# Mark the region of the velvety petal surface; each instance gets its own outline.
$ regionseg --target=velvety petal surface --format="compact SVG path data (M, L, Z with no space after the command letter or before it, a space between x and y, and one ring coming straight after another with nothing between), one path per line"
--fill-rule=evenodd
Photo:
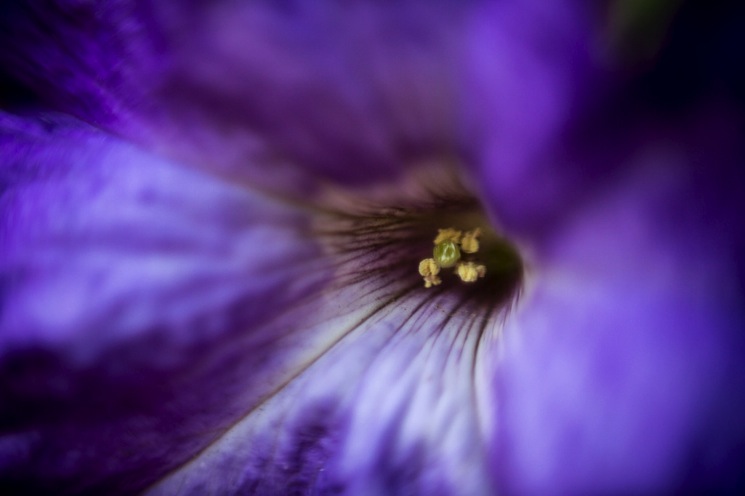
M745 182L743 175L742 123L728 106L707 106L681 123L658 122L617 131L618 149L605 147L608 177L593 182L596 189L587 191L578 179L573 207L561 213L545 212L553 221L533 249L524 295L504 326L503 358L494 374L498 424L492 459L500 489L509 494L661 493L691 490L737 491L743 483L741 472L745 434L742 360L744 356L743 227L741 216Z
M231 420L284 378L286 362L317 353L317 336L297 336L290 342L268 324L289 307L296 308L330 278L320 247L305 234L310 227L307 216L217 179L163 161L79 123L52 115L29 119L3 115L2 134L0 271L2 294L0 321L0 399L2 479L12 485L13 481L38 484L38 490L83 491L89 488L118 492L137 487L205 445Z
M331 181L353 186L399 181L404 171L436 156L449 156L468 163L485 146L503 165L502 187L507 191L524 179L510 178L565 123L589 71L588 14L578 1L547 6L544 2L428 2L416 0L384 3L365 1L344 3L331 1L261 2L144 2L120 0L103 5L61 1L4 7L1 61L10 73L24 81L55 107L184 162L213 169L267 190L307 195ZM264 156L258 167L255 157Z
M489 318L475 318L458 308L458 300L434 296L416 287L397 301L361 307L364 317L338 343L284 389L251 412L205 452L152 488L149 494L356 494L365 495L388 494L492 494L494 490L488 470L485 440L491 405L484 405L482 366L489 353L478 346L495 338Z
M608 90L604 46L601 42L599 12L586 3L568 1L547 3L536 0L514 2L480 2L468 14L458 64L459 125L457 129L464 156L469 157L463 165L474 174L474 189L491 209L492 221L515 234L535 235L534 224L543 221L549 211L563 208L565 184L564 170L554 164L556 149L566 141L571 128L586 117L588 112Z
M425 154L451 150L454 143L450 70L452 37L457 33L461 7L444 3L432 10L423 2L404 2L382 5L371 2L338 3L334 2L157 2L120 1L96 4L62 1L4 7L2 60L9 71L28 83L57 108L190 163L212 168L274 190L305 191L328 179L352 184L394 178L407 161L417 161ZM266 166L258 167L253 158L263 154ZM298 167L316 174L304 174Z

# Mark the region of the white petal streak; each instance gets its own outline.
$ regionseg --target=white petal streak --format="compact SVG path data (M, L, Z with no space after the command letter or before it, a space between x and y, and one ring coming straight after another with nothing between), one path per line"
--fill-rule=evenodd
M477 407L479 402L473 378L480 365L474 362L487 323L456 309L458 302L449 295L434 298L431 293L405 288L407 296L378 307L370 304L342 319L322 325L340 327L365 314L363 322L346 331L324 330L324 336L348 334L286 387L252 412L197 458L152 489L150 494L194 494L233 491L259 494L294 487L312 491L362 495L417 493L424 494L490 494L492 490L486 471L482 430ZM309 433L304 427L311 423L322 425ZM302 446L310 442L314 447L311 455ZM229 471L225 467L239 467L244 469ZM216 478L215 472L230 476ZM318 411L324 412L319 424Z

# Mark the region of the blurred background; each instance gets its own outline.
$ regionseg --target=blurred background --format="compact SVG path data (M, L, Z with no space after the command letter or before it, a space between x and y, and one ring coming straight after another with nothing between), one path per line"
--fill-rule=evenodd
M718 94L745 109L745 2L732 1L662 0L617 0L602 7L599 18L605 20L600 27L612 55L611 63L628 71L632 79L629 89L634 99L639 98L652 108L664 113L682 112L704 97ZM7 110L19 110L40 103L39 96L21 82L9 75L4 67L0 67L0 106ZM4 2L0 7L0 18L10 15L23 2Z

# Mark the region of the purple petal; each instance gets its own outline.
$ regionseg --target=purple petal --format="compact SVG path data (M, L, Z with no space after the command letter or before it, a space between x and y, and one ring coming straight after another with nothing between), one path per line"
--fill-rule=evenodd
M207 167L269 190L306 196L329 180L357 186L399 180L403 170L426 162L479 159L483 148L505 177L500 182L505 189L526 182L518 176L519 166L556 133L588 75L588 22L573 1L548 8L541 2L444 2L435 7L420 1L377 3L296 2L289 5L270 2L125 2L73 6L61 1L45 8L15 7L5 18L2 59L12 72L58 108L190 164ZM264 156L261 168L253 158Z
M249 413L210 448L152 488L151 494L289 494L435 494L493 494L493 487L487 465L485 434L490 420L487 407L480 406L484 365L489 359L479 351L479 344L494 338L492 326L460 310L456 299L435 296L419 289L399 299L399 304L367 303L357 313L363 315L335 345L282 390ZM339 301L354 301L355 290L349 287L339 294ZM331 325L349 325L348 318Z
M459 90L461 95L459 137L468 159L466 164L473 173L477 191L492 210L492 221L514 234L529 233L537 219L561 203L557 198L565 179L554 162L556 150L567 138L567 133L592 103L596 103L608 85L600 77L598 54L602 45L595 39L592 12L582 3L569 1L549 3L530 0L519 2L483 2L469 13L463 47Z
M741 485L742 444L745 439L742 360L745 355L742 275L743 229L741 221L743 190L741 127L726 117L728 110L716 107L716 113L704 112L691 124L627 141L622 167L615 167L611 183L597 184L598 190L576 194L582 208L571 208L552 218L561 220L539 243L526 291L514 314L506 320L503 362L496 372L495 395L500 414L492 462L503 490L509 493L667 493L685 488L732 489Z
M0 270L2 294L0 321L0 418L6 435L0 445L0 479L33 482L42 490L66 488L76 492L92 487L121 491L140 487L203 447L252 403L285 380L289 366L316 354L320 342L316 335L288 337L288 328L276 328L276 317L289 308L302 309L304 299L325 284L330 273L319 246L306 235L310 220L303 211L291 210L234 185L161 160L74 121L49 116L33 121L2 115L0 141L4 160L0 174L5 190L0 200Z
M238 4L78 7L71 13L38 13L32 24L11 16L11 38L19 41L1 55L20 76L60 108L165 154L239 180L230 183L168 163L80 125L53 118L34 124L5 117L3 181L10 185L2 201L1 417L6 435L0 444L3 473L43 489L78 491L228 492L491 493L493 483L509 492L662 491L683 487L688 468L704 466L702 478L721 475L721 461L702 458L701 451L729 453L742 438L740 400L723 414L723 403L740 388L742 267L736 254L743 238L737 220L742 178L731 166L732 127L714 122L717 138L700 150L677 135L645 140L638 157L604 151L590 158L554 142L575 114L589 69L586 19L573 8L548 10L537 3L476 3L473 10L425 10L413 2L396 7ZM317 228L309 212L290 209L237 185L242 183L306 197L330 180L348 185L401 179L404 166L452 154L467 156L492 216L524 241L535 268L533 285L506 324L506 340L494 392L488 379L497 354L483 332L492 320L467 318L452 297L437 298L409 288L400 272L370 278L377 252L343 260L308 234ZM490 474L483 440L494 439ZM696 156L725 167L698 167ZM639 151L638 135L623 143ZM611 168L596 167L612 155Z
M299 2L289 7L267 2L149 3L128 2L73 6L55 1L56 8L17 7L5 16L2 59L13 73L62 110L189 162L219 170L268 188L306 191L324 178L357 184L394 179L402 167L454 148L449 59L460 8L454 6L431 9L424 3L412 2L383 6L364 2L342 6L332 2ZM270 165L258 168L252 159L262 154ZM297 172L298 167L311 168L318 177Z

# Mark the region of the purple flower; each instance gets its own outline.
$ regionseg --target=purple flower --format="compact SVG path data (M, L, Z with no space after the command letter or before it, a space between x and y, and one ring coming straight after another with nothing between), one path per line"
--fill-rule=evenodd
M745 431L743 312L743 112L730 90L705 88L668 111L652 104L660 38L648 37L644 55L622 61L628 17L619 3L604 13L579 1L359 2L147 2L120 0L103 3L63 0L2 7L0 65L23 102L3 96L0 131L0 490L10 493L109 494L440 494L651 493L740 487ZM425 288L416 266L431 254L437 229L483 229L480 251L462 256L484 266L487 275L471 284L442 269L442 284Z

